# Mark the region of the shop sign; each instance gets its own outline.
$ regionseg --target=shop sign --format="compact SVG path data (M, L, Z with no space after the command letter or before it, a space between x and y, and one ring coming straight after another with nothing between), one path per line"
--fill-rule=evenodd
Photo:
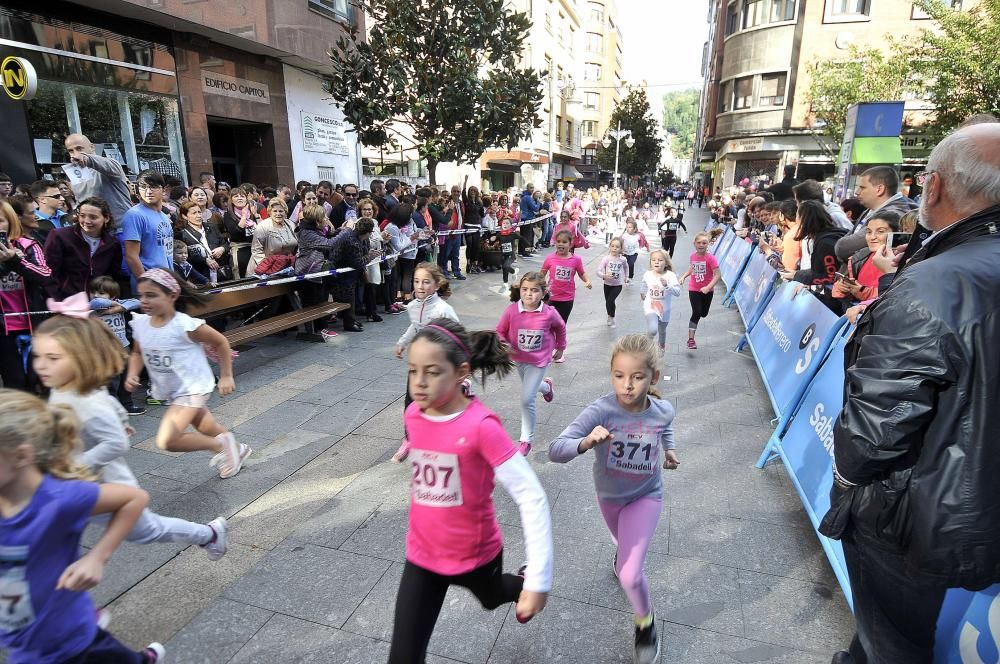
M727 145L727 153L752 152L756 152L764 150L764 139L760 137L756 138L738 139L729 141Z
M270 104L269 88L267 84L232 77L208 71L202 70L203 90L206 93L224 96L259 103Z
M14 100L32 100L36 94L38 80L34 67L25 59L13 56L8 56L0 64L0 79L7 95Z
M301 114L303 150L308 151L334 154L348 156L349 152L343 121L328 117L302 111Z

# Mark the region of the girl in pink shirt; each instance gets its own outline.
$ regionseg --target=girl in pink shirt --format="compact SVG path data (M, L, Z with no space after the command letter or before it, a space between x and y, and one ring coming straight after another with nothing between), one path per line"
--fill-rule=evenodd
M521 400L521 433L518 450L525 456L530 452L536 425L536 395L541 393L545 402L551 402L554 396L552 378L544 376L552 359L561 359L566 345L566 325L553 307L547 305L542 301L547 292L544 276L538 272L529 272L522 276L518 284L510 290L512 302L504 312L496 328L497 333L512 347L512 358L515 362L522 381Z
M550 304L557 311L564 322L568 322L568 318L572 310L575 296L575 278L578 274L587 288L591 289L592 285L584 270L582 259L571 254L570 250L573 245L573 234L565 229L555 235L556 252L548 255L543 263L541 273L547 275L549 288L551 293ZM561 357L557 361L563 361Z
M689 261L689 267L680 278L681 283L690 277L688 288L692 312L688 330L689 336L687 344L688 349L696 349L695 335L700 319L708 315L712 301L715 286L721 278L721 274L718 262L714 255L708 252L710 237L708 233L702 232L694 236L695 252L691 254Z
M463 380L475 371L503 376L513 367L506 345L494 331L469 333L454 320L440 318L431 321L418 332L408 350L409 388L414 400L404 416L411 443L411 494L405 565L397 596L389 664L411 664L424 661L428 644L449 587L456 584L469 589L485 608L492 609L516 601L516 618L525 623L544 608L551 585L553 555L549 510L544 491L524 457L518 454L499 419L476 398L466 396L462 388ZM528 561L518 574L503 574L503 542L491 497L496 478L519 506Z

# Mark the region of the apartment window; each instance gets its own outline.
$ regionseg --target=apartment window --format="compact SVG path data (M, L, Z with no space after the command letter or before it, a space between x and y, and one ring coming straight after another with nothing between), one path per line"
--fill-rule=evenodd
M732 82L726 82L721 84L720 89L717 107L717 113L723 113L732 110L731 103Z
M916 5L914 4L911 10L911 19L927 19L931 17ZM962 0L946 0L946 5L955 10L962 10Z
M585 165L591 165L596 164L597 150L592 148L590 149L584 149L583 154L582 163Z
M739 78L734 80L733 104L733 110L738 110L750 108L752 104L753 76Z
M870 0L828 0L828 11L831 16L868 16L870 11Z
M559 114L556 117L556 142L560 144L562 143L562 118Z
M566 141L566 145L573 146L573 120L566 120L566 133L565 137Z
M601 23L603 24L604 18L604 6L601 4L592 2L588 4L590 20L594 22Z
M351 4L346 0L309 0L310 6L323 12L324 13L331 14L336 18L345 21L349 23L353 23L353 13Z
M772 0L770 22L778 22L795 20L796 4L796 0Z
M565 15L560 12L559 17L558 23L556 27L558 35L558 41L560 45L564 45L565 41L564 31L563 33L562 27L565 22Z
M583 135L589 137L593 137L597 135L597 121L588 120L582 122L582 131Z
M739 24L739 9L736 3L731 3L727 6L726 27L725 35L728 36L733 34L738 30Z
M589 81L597 81L601 80L602 74L602 68L600 64L590 63L585 64L584 76L584 80Z
M749 29L766 23L766 0L744 0L743 5L743 29Z
M786 73L762 74L758 96L758 105L762 107L777 107L784 106L785 102L785 93L787 78Z
M593 92L585 92L585 108L592 109L597 109L600 105L600 94Z
M571 56L574 52L575 38L575 28L570 27L569 35L568 52Z
M587 51L599 54L603 54L603 35L596 33L587 33L587 40L586 45Z

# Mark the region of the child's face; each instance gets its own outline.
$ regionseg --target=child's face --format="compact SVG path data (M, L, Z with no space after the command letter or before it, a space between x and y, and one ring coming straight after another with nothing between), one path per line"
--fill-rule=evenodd
M525 307L530 310L535 310L541 303L543 295L542 287L539 283L525 280L520 285L520 298Z
M659 380L659 371L650 369L642 358L636 355L625 353L620 353L614 357L612 364L612 378L613 388L620 404L625 410L636 412L645 408L647 394L651 385Z
M172 293L167 293L162 287L150 281L141 281L137 287L137 292L143 313L148 315L160 317L171 315L175 312L175 303L178 296Z
M611 255L616 257L621 255L622 249L621 242L617 240L613 240L609 247L609 251Z
M700 254L704 254L707 250L709 245L709 239L703 236L699 236L694 243L696 251Z
M564 257L569 254L570 250L571 241L564 236L561 236L556 239L556 251L557 255Z
M662 256L658 254L654 254L650 259L650 265L652 269L656 272L661 273L665 272L666 268L666 262Z
M408 363L408 379L411 396L421 410L438 410L444 407L455 398L456 394L460 394L462 380L469 373L467 363L457 368L449 361L443 347L422 337L409 346Z
M178 263L182 263L187 262L188 258L188 251L185 245L183 248L179 247L175 248L174 255L174 262Z
M94 299L105 299L112 300L116 299L108 292L101 290L91 292L91 297Z
M633 222L628 222L626 225L627 232L631 234L635 234L637 231L637 225Z
M414 276L414 295L419 299L424 299L434 293L437 289L438 285L432 274L425 270L417 270Z
M75 365L61 343L51 336L42 335L33 337L32 344L33 367L43 385L51 389L59 389L74 383L78 378Z

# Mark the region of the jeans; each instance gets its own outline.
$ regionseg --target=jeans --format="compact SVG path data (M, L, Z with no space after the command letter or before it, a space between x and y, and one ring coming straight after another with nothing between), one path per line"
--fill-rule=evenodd
M533 364L518 362L516 366L522 382L521 391L521 430L520 441L532 443L537 421L536 404L538 394L548 394L550 390L548 384L544 383L545 374L548 367L538 367Z
M512 275L514 272L513 263L515 255L512 251L511 253L504 253L501 266L503 281L504 285L508 283L508 274Z
M856 541L849 532L842 541L846 564L853 592L856 632L849 649L854 664L932 664L936 625L947 588L926 580L913 578L904 572L904 559L902 555L887 552Z
M450 262L450 274L457 275L461 274L460 263L461 237L460 235L446 237L444 245L439 247L441 254L439 255L438 262L444 272L448 275Z
M213 531L208 525L192 522L172 517L162 516L146 508L126 536L127 541L142 544L147 544L159 542L176 542L201 546L210 542L213 536ZM92 522L104 525L110 520L110 516L106 514L92 518Z
M554 221L552 216L542 221L543 226L542 229L541 245L548 246L551 244L552 234L554 227Z

